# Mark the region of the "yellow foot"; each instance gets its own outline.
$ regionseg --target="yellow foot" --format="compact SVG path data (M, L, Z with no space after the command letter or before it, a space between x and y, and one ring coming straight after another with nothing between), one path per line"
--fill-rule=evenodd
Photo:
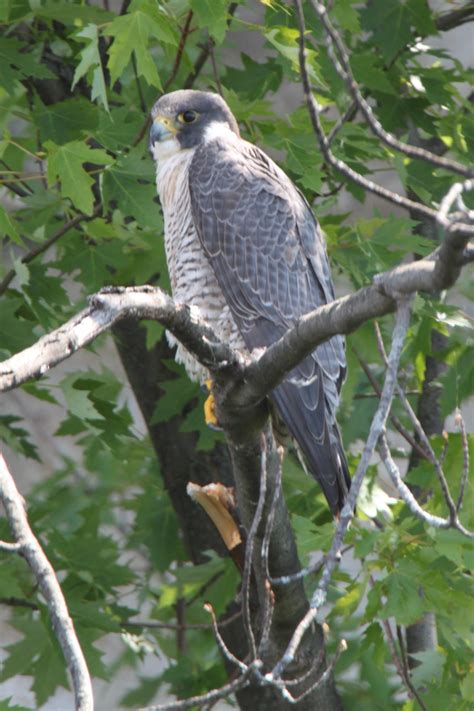
M218 430L221 429L215 411L215 399L211 392L213 381L210 379L204 381L208 391L210 393L204 404L204 409L205 421L208 426L212 429Z

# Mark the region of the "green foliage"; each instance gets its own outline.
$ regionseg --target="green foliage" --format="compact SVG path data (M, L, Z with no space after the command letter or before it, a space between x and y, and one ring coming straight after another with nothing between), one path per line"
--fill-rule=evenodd
M326 237L334 274L344 290L369 284L375 274L395 266L408 254L427 255L434 243L417 233L419 223L384 206L362 218L353 213L367 197L359 186L346 184L354 204L340 204L341 177L324 163L302 101L298 60L298 30L290 4L268 0L247 5L253 17L238 8L232 21L226 0L133 0L122 13L78 0L8 0L0 4L0 70L1 282L13 268L15 277L0 287L0 358L22 350L85 306L87 296L108 284L154 283L169 289L162 238L163 225L146 138L146 115L160 91L182 88L211 37L217 77L210 58L195 81L195 88L221 88L246 137L275 156L315 208ZM27 497L29 519L57 572L93 676L114 682L126 666L135 669L137 682L120 701L123 709L152 703L164 684L171 693L188 696L223 684L227 676L211 629L186 629L186 655L182 655L176 630L132 626L135 618L173 625L182 607L190 625L210 623L202 604L209 600L220 615L235 597L239 581L234 565L210 552L194 567L179 518L162 483L158 464L107 336L90 347L86 359L22 387L20 409L7 397L0 416L0 438L36 476ZM394 669L384 624L408 626L426 612L437 613L439 648L418 655L413 681L421 686L427 708L471 709L474 698L469 629L471 549L457 531L433 530L414 519L403 504L389 505L375 483L372 467L359 514L346 539L353 559L350 574L343 567L336 572L329 593L330 655L339 637L348 639L348 648L335 669L346 709L414 709ZM426 0L376 0L363 7L353 0L335 0L330 15L350 50L351 68L384 128L405 139L416 128L424 138L445 146L456 161L473 163L474 123L461 89L473 76L446 48L430 47L437 21ZM402 383L416 406L430 356L449 365L440 378L442 416L448 416L473 394L472 324L459 306L424 295L415 299L413 319L402 361ZM36 708L69 681L44 603L23 560L1 552L0 599L23 601L24 606L11 607L11 623L19 639L4 650L0 683L21 674L31 675ZM395 171L403 188L436 205L454 179L447 172L391 152L358 119L346 122L333 138L332 149L354 169L378 179L372 168ZM384 370L370 322L346 339L349 368L339 418L353 472L378 401L359 361L366 362L379 386ZM335 528L318 487L289 455L285 460L284 489L302 562L309 563L312 553L327 551ZM170 360L151 422L157 428L176 418L181 432L195 432L196 452L210 452L223 438L203 425L203 394ZM352 102L327 53L319 20L305 2L307 26L317 42L307 48L309 71L326 131L333 129L335 110L344 112ZM453 431L447 438L432 436L432 447L445 456L444 469L456 499L464 465L462 435ZM407 479L430 497L426 505L433 514L447 515L432 466L421 461ZM143 674L143 657L148 651L167 659L165 670L151 679ZM121 653L112 665L103 661L101 646L108 634L117 638ZM161 326L144 324L149 349L164 337ZM31 410L53 414L38 431L26 413ZM446 336L442 352L432 353L432 330ZM389 316L379 324L387 344L393 321ZM0 700L0 709L20 709L14 698ZM41 432L58 444L55 452L46 451ZM398 452L401 462L409 460L409 445L403 441ZM474 295L467 277L460 287L466 298ZM466 503L460 517L467 526L473 514ZM406 428L413 429L399 406L394 410ZM5 521L0 518L0 538L10 540ZM310 593L317 582L310 575L305 583ZM189 35L181 35L192 10ZM473 496L468 482L466 502Z

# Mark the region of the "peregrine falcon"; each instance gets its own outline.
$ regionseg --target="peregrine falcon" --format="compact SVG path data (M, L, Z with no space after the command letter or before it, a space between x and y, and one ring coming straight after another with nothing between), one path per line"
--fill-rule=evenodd
M304 314L335 298L323 236L308 203L286 174L260 149L241 138L237 121L220 95L200 91L182 90L163 95L155 104L151 114L150 150L156 162L157 187L164 215L166 253L173 295L176 301L189 304L214 330L218 337L245 352L269 346L278 339ZM317 347L314 352L290 372L286 378L271 394L272 402L294 441L307 467L319 483L334 515L342 508L350 483L347 465L335 416L346 367L344 339L336 336ZM210 375L172 336L170 342L177 345L177 359L183 362L191 379L204 382Z

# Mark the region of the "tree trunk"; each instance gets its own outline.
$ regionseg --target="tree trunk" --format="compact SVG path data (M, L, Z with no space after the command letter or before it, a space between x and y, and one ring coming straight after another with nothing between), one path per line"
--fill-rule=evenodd
M206 453L196 451L196 434L180 432L181 417L174 417L169 422L152 423L151 419L160 394L160 384L174 376L163 364L163 359L172 358L173 354L164 338L150 351L146 349L144 331L136 322L124 321L116 325L114 332L117 348L135 396L144 418L160 465L161 474L180 522L187 551L194 562L201 562L203 550L213 549L221 555L228 553L210 520L185 492L189 480L202 485L218 480L227 486L234 486L232 465L227 446L219 444L212 452ZM310 692L302 701L295 705L284 700L274 688L253 683L236 694L241 709L281 711L296 707L300 711L342 711L342 706L331 674L325 683ZM264 660L269 669L283 653L295 627L309 607L301 581L275 591L276 602L274 619ZM276 524L270 548L271 575L295 573L300 567L284 500L280 494L276 522L283 521L283 526ZM303 690L318 679L326 668L323 631L319 625L314 625L304 639L294 667L288 667L288 675L300 676L313 669L307 676ZM224 640L234 655L243 661L248 657L248 641L240 618L222 629ZM239 508L244 526L249 530L259 493L259 480L249 487L241 482L238 488ZM262 605L257 591L252 589L252 604L254 621L257 628ZM260 551L264 531L258 530L254 549ZM226 662L230 678L236 673L235 667ZM282 569L277 569L275 562L281 557L284 562ZM245 466L245 452L237 466ZM247 451L250 457L256 453ZM267 500L272 496L271 488ZM255 577L260 577L257 569Z

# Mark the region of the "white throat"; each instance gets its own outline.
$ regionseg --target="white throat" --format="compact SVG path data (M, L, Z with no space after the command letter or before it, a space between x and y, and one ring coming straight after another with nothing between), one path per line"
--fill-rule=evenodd
M157 141L152 144L151 151L154 159L159 163L165 161L172 156L182 150L179 141L173 136L170 137L162 141Z

